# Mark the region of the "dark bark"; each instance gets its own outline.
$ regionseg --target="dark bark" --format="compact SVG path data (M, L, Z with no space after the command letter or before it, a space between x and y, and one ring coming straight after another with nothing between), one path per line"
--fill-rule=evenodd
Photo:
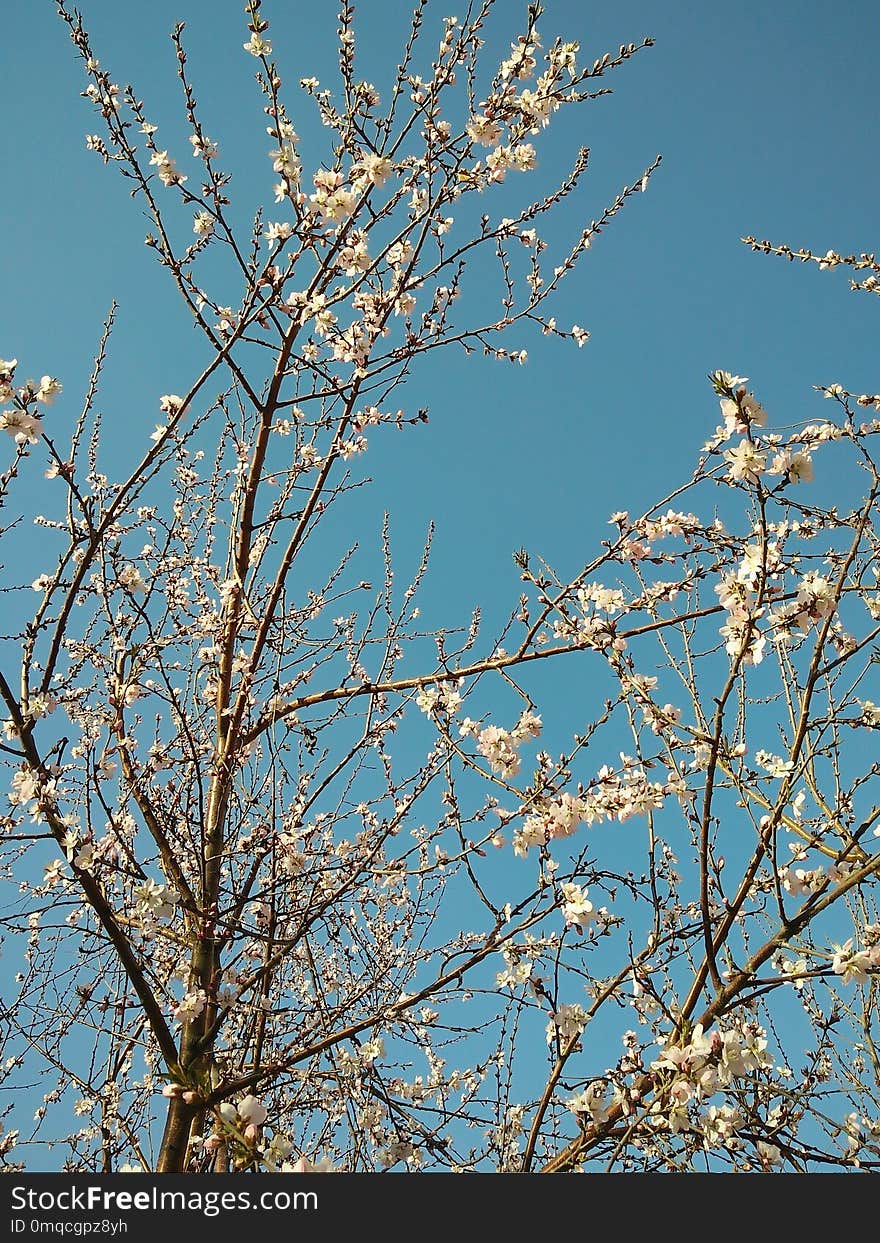
M182 1173L185 1169L186 1159L192 1124L196 1110L179 1098L171 1098L169 1105L156 1171L160 1173Z

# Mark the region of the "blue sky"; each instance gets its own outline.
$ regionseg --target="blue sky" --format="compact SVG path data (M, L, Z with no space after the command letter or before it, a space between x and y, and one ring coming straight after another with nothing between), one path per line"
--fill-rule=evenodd
M431 402L432 424L369 463L392 510L405 511L398 538L416 554L419 535L432 517L438 522L433 581L438 600L457 600L448 625L476 600L511 599L517 585L509 554L523 543L567 570L602 536L609 511L641 508L684 477L717 412L704 375L718 366L750 376L773 420L803 416L817 399L809 385L839 380L855 391L875 388L869 304L846 288L846 279L751 254L737 239L747 233L817 249L871 249L879 173L872 157L870 119L878 113L872 61L880 17L870 0L732 5L622 0L608 6L549 0L541 29L579 39L587 57L651 33L658 42L611 78L615 94L588 106L567 144L589 144L593 162L576 209L589 220L660 151L665 159L645 198L636 198L602 238L556 304L560 323L575 320L591 330L592 342L579 352L561 342L528 341L533 363L521 370L445 356L443 368L413 386L412 404ZM190 372L192 335L142 242L146 224L120 178L84 150L84 134L94 128L78 61L49 0L7 12L0 79L5 177L0 242L6 295L0 307L2 354L19 357L23 374L51 372L63 379L71 400L83 387L103 316L114 296L122 304L106 392L125 424L151 426L157 393L181 390ZM242 218L271 197L264 126L250 58L241 52L244 18L238 0L158 0L150 6L85 0L82 9L97 53L119 82L131 81L170 141L184 142L169 31L177 19L186 20L190 63L207 132L221 143ZM289 83L311 71L331 82L336 3L266 4L275 48ZM396 60L409 9L404 0L373 0L360 6L363 61L377 75ZM515 33L524 6L502 0L489 35L496 48Z
M871 0L728 4L687 2L547 0L542 34L580 40L585 59L653 34L656 44L610 78L615 94L585 107L576 126L550 140L541 157L551 167L581 142L591 147L591 168L575 205L567 205L560 227L576 232L662 152L664 161L645 196L636 196L597 243L552 309L562 326L577 321L592 333L587 348L525 335L510 340L532 355L525 369L451 355L425 366L407 391L408 413L429 404L431 422L405 436L383 438L366 462L377 486L357 514L364 544L376 548L382 507L390 508L401 581L414 569L428 522L437 522L433 569L421 608L428 624L466 625L473 605L482 604L491 629L515 605L520 585L510 554L522 545L573 575L608 534L607 518L614 509L641 511L691 474L699 448L717 423L717 405L705 375L718 367L749 376L773 423L825 414L812 384L839 381L852 391L877 391L871 299L850 293L846 277L754 255L738 239L747 233L820 251L872 249L879 187L873 120L879 114L874 63L880 17ZM147 222L118 175L85 150L85 134L96 128L77 58L51 3L42 0L6 12L0 62L4 191L0 204L4 296L0 304L0 356L20 359L21 375L55 374L66 388L51 417L73 418L111 299L121 304L101 405L112 433L144 441L156 422L158 394L185 391L193 370L194 335L143 240ZM182 19L205 130L220 145L239 219L272 202L269 147L239 0L156 0L148 5L81 0L96 53L119 83L132 82L181 165L188 157L169 29ZM332 84L337 4L326 0L307 5L266 1L275 53L289 83L312 72ZM382 67L396 64L410 7L401 0L372 0L360 6L365 73L381 83ZM573 689L591 689L590 674L541 670L546 719ZM516 33L526 5L500 0L487 51L490 62ZM6 563L2 576L30 581L31 567ZM436 0L435 20L457 7Z

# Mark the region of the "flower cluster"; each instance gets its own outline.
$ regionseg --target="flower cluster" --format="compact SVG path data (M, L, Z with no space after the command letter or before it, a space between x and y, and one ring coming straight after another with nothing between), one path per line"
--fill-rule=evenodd
M345 220L353 211L357 197L353 189L346 187L343 175L337 171L319 169L314 175L313 181L316 189L310 200L316 213L324 220L336 223Z
M756 1023L744 1022L739 1026L705 1032L699 1023L686 1043L667 1045L651 1064L651 1071L663 1075L663 1084L651 1107L651 1117L656 1125L674 1134L695 1129L701 1134L707 1147L725 1143L735 1134L740 1116L733 1105L711 1106L701 1115L692 1116L691 1109L739 1080L772 1067L774 1062L767 1049L766 1035Z
M621 754L622 765L619 771L607 765L602 766L593 781L576 796L565 792L557 796L544 798L531 810L514 836L514 851L524 857L533 846L545 846L552 840L571 836L580 823L590 825L602 821L622 823L636 816L644 815L663 806L667 796L678 789L677 779L668 783L649 781L643 768L632 758Z
M169 157L167 150L155 150L150 159L150 164L155 166L158 177L164 186L168 187L184 183L188 178L177 169L174 160Z
M260 1130L268 1117L268 1111L265 1105L257 1098L249 1094L235 1104L231 1102L223 1102L218 1108L218 1113L224 1122L230 1126L241 1130L246 1140L253 1142L259 1138Z
M565 1043L579 1036L584 1029L587 1018L587 1013L579 1003L561 1003L551 1015L546 1030L546 1036L548 1044L558 1040Z
M834 614L837 607L837 592L830 580L816 571L809 571L800 578L794 600L781 605L771 611L769 619L773 627L783 635L795 630L804 632Z
M158 883L151 878L147 879L136 887L133 894L138 912L143 915L158 919L167 919L173 915L178 901L178 893L165 883Z
M57 379L46 374L37 382L30 380L23 385L15 386L16 359L0 360L0 402L13 401L12 407L0 411L0 430L6 431L21 448L37 444L43 433L42 412L37 408L41 405L49 407L62 390L62 386Z
M853 938L848 939L843 945L836 948L832 961L832 969L835 974L841 976L845 982L866 983L873 974L880 972L880 928L873 927L865 932L868 936L873 932L876 938L869 944L858 950L853 950Z
M561 908L566 925L580 929L584 929L598 917L592 902L587 897L588 890L581 888L578 884L571 882L563 882L560 887L562 899Z
M175 1021L181 1024L187 1023L199 1017L204 1010L207 1003L207 994L203 988L188 991L173 1010L173 1017Z
M512 730L490 725L480 729L478 724L466 716L459 727L459 733L462 737L475 736L477 740L477 751L489 762L491 769L505 779L515 777L519 771L521 763L517 748L525 742L539 737L542 729L541 718L529 710L523 712Z

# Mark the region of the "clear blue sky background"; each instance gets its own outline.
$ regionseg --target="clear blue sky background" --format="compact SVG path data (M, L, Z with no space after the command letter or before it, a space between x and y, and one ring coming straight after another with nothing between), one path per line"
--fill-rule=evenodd
M641 508L684 477L718 413L704 376L718 366L749 375L775 422L821 410L810 384L839 380L854 391L877 389L871 298L849 294L846 279L751 254L737 239L747 233L820 249L872 249L880 178L874 151L879 100L874 67L880 12L872 0L718 3L548 0L542 33L580 39L583 59L651 33L658 43L610 78L615 95L587 106L568 142L592 147L592 169L569 226L591 218L660 151L665 159L645 198L636 198L602 238L555 306L560 324L578 321L593 333L584 350L542 339L527 341L533 362L521 370L451 356L412 389L411 406L430 400L432 425L411 437L386 437L387 456L368 463L398 521L399 546L414 553L429 518L439 521L433 593L438 603L460 602L436 620L452 625L477 600L512 600L518 587L510 552L521 544L547 555L561 571L574 570L604 534L609 511ZM147 224L119 176L84 149L84 134L97 128L74 51L50 1L7 6L0 62L3 160L0 355L20 358L22 374L56 373L71 403L84 384L103 316L115 296L122 306L104 404L114 421L147 432L154 425L157 393L183 390L191 373L192 334L142 240ZM131 81L181 163L197 174L185 144L169 29L184 19L203 121L235 175L231 191L243 218L272 195L264 117L252 75L256 63L241 50L245 22L239 0L156 0L148 5L84 0L81 6L98 55L120 83ZM311 72L332 86L336 5L332 0L266 4L274 46L288 84ZM410 8L403 0L371 0L359 6L364 71L381 81L381 65L394 66ZM518 28L525 5L501 0L489 36L499 52ZM456 7L436 3L435 20Z
M390 508L401 582L415 565L429 520L438 523L433 570L422 608L429 624L466 624L474 603L496 622L515 604L520 585L510 554L521 545L546 556L562 574L575 573L608 534L607 515L616 509L642 510L691 474L697 452L719 419L705 373L720 367L749 376L773 423L825 415L811 384L839 381L852 391L879 391L872 297L849 293L847 278L754 255L738 239L746 233L820 250L869 251L875 245L880 171L876 158L877 84L875 68L880 12L875 0L757 2L547 0L542 34L579 40L586 60L651 33L657 44L609 78L615 94L586 107L566 146L591 146L591 173L562 222L571 233L599 214L625 182L634 182L659 151L665 159L646 196L635 197L592 250L553 308L561 326L576 321L592 333L588 347L518 335L532 360L522 369L447 354L410 387L409 408L430 404L431 423L409 435L377 437L365 464L377 484L359 535L375 548L381 507ZM143 239L148 224L118 174L84 149L84 135L99 128L91 107L81 98L82 68L50 0L6 6L0 61L2 133L0 356L19 358L21 376L54 373L66 388L50 417L66 423L75 415L110 301L122 304L102 401L109 423L143 446L157 419L158 394L185 391L193 372L193 334ZM240 220L273 201L267 137L239 0L154 0L149 4L80 0L96 53L118 83L133 82L163 141L194 180L168 31L183 19L205 132L219 143ZM307 73L334 84L336 2L266 1L275 52L289 87ZM366 0L359 6L364 74L378 82L396 64L410 9L404 0ZM519 28L525 4L499 0L487 60L495 63ZM571 668L541 669L545 720L572 693ZM541 161L556 166L566 142L552 131ZM6 561L3 578L30 581L36 568ZM457 0L437 0L428 13L464 12Z

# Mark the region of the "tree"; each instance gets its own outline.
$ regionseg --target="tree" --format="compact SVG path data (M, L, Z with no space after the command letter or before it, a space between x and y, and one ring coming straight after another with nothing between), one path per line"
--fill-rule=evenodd
M54 376L23 383L12 360L0 364L4 428L15 445L1 492L43 529L55 563L10 591L21 628L5 643L1 677L11 809L5 818L7 953L23 960L5 1004L6 1083L29 1110L39 1083L35 1124L6 1131L4 1162L60 1144L67 1169L190 1171L309 1169L799 1169L878 1164L880 1066L873 1041L880 959L876 778L878 587L876 431L880 397L827 387L834 417L773 432L745 378L718 371L709 378L723 417L687 482L635 519L623 511L576 577L564 580L530 551L515 554L521 584L502 635L486 639L478 613L457 633L423 625L415 600L428 571L430 543L404 591L395 582L388 517L378 537L380 560L340 542L341 518L363 487L359 460L392 433L428 421L427 408L397 409L391 399L430 353L458 348L521 364L508 330L524 327L584 344L586 330L556 325L551 299L609 221L649 180L659 161L637 176L550 267L545 224L582 181L589 153L578 151L568 177L513 210L508 205L556 113L605 93L604 79L652 40L580 67L576 42L541 41L535 4L507 58L489 75L480 55L492 0L441 23L439 48L420 77L426 4L419 0L398 71L382 94L356 76L353 6L341 5L338 92L302 80L330 137L320 165L306 171L260 0L249 0L247 34L270 131L276 218L237 234L219 149L203 128L179 25L173 33L189 138L203 184L193 187L132 88L119 89L93 53L81 17L60 2L102 128L87 145L122 172L151 221L147 242L190 312L207 351L185 393L156 395L159 422L114 480L105 472L97 399L115 312L111 310L79 417L46 409L62 390ZM562 753L542 750L540 673L547 661L592 661L597 699ZM501 304L489 315L468 277L487 253L501 273ZM854 270L858 289L876 291L874 257L827 253L818 266ZM809 490L814 460L833 460L844 501ZM24 528L14 517L2 529L10 565ZM814 259L748 238L755 249Z

